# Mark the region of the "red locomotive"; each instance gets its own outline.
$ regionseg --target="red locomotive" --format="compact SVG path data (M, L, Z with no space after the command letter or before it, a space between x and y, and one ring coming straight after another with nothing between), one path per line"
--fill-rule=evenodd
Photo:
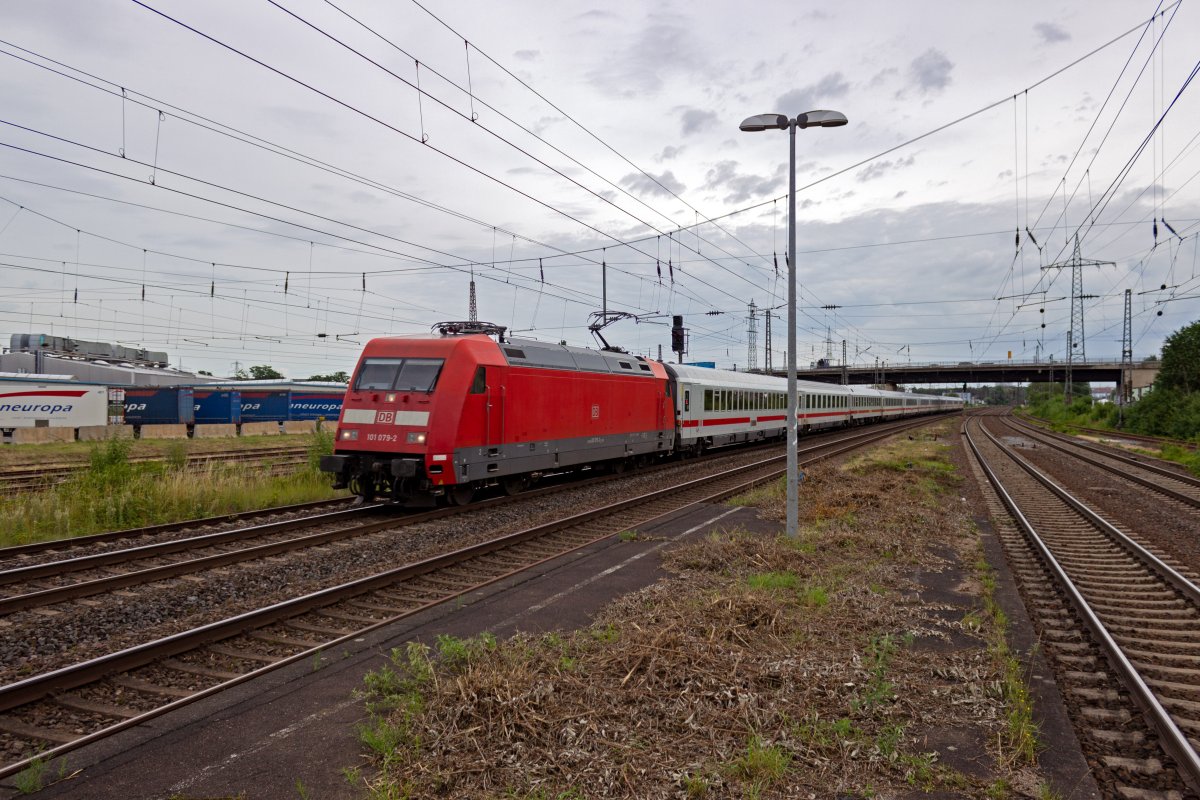
M469 503L477 489L498 484L513 494L544 473L610 461L643 460L672 451L675 424L663 365L635 356L526 340L496 341L487 334L502 334L503 329L483 324L445 323L440 337L378 338L367 343L344 400L333 455L322 457L321 468L364 499L383 497L411 504L425 504L440 495L457 504Z
M443 323L435 327L441 336L377 338L366 345L344 400L333 454L321 458L321 470L335 474L335 487L347 487L366 500L381 498L412 505L432 505L440 496L455 504L466 504L484 487L497 486L515 494L542 475L585 466L622 465L737 443L783 439L786 426L786 380L771 376L665 364L628 354L526 340L503 340L503 328L485 323ZM960 409L960 398L803 382L798 387L798 421L803 430Z

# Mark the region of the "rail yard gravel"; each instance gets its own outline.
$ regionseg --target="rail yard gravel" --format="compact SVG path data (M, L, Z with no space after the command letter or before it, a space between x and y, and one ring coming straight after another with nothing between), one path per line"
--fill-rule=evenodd
M493 508L381 532L264 560L224 567L194 576L169 580L126 591L30 612L17 612L4 619L0 631L0 682L7 682L102 655L335 584L342 583L495 536L555 520L567 514L610 504L621 496L660 488L667 480L690 480L777 454L777 449L758 450L673 465L668 471L632 475L619 481L575 488Z
M1076 495L1112 522L1127 531L1137 531L1137 539L1159 554L1166 557L1177 567L1182 566L1193 576L1200 575L1200 539L1196 535L1200 511L1187 509L1181 504L1155 494L1150 490L1123 480L1110 473L1075 459L1069 455L1050 447L1038 444L1030 437L1018 434L1000 425L990 426L1004 442L1016 448L1018 453L1068 491Z
M364 779L376 797L403 790L408 796L769 797L971 797L1050 796L1045 773L1022 752L1004 690L1006 661L993 647L1000 630L979 603L987 580L971 504L948 460L959 461L954 434L944 428L940 441L924 436L841 467L822 465L811 470L801 490L801 541L731 530L684 545L667 555L671 578L613 603L590 628L572 633L518 636L501 644L485 637L393 652L394 667L368 677L364 753L379 772ZM781 518L779 494L757 492L750 497L772 521Z

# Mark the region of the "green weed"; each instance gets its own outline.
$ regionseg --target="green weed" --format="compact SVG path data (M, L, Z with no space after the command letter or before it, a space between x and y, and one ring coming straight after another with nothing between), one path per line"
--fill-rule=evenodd
M754 574L747 576L746 581L750 588L758 590L770 591L795 590L800 583L797 574L790 572L771 572Z
M729 774L750 782L757 792L782 778L791 764L792 755L778 745L768 746L756 735L751 737L743 754L729 765Z
M343 767L341 773L348 784L353 787L358 786L362 779L361 767Z
M589 630L589 635L595 640L602 643L611 643L617 641L620 637L620 631L614 624L609 624L602 627L594 627Z
M711 782L706 776L693 774L687 774L681 781L683 789L687 798L702 798L707 796L711 788Z
M821 586L808 586L799 593L799 600L802 605L812 608L818 608L826 606L829 601L829 596L827 590Z
M22 794L32 794L44 788L44 783L48 762L44 758L34 757L26 768L15 775L14 780L17 790Z
M1017 759L1026 763L1034 763L1040 746L1038 726L1033 718L1033 702L1020 660L1010 650L1007 640L1007 617L995 599L996 582L994 573L984 559L980 558L975 563L976 573L983 587L984 612L991 622L988 638L989 650L1001 673L1001 690L1007 706L1006 725L1009 751L1015 754Z
M492 634L486 632L477 636L466 639L462 639L449 635L437 635L436 644L443 665L452 670L462 669L477 659L495 650L497 645L496 637Z

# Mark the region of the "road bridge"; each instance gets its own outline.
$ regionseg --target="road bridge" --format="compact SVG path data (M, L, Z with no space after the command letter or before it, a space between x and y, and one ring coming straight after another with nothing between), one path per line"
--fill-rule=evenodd
M1064 362L1007 359L998 361L912 364L887 364L883 366L850 366L847 370L848 381L851 385L971 384L1063 382L1066 366ZM1072 364L1072 377L1075 382L1122 382L1122 366L1120 361L1092 360L1087 362ZM1129 379L1134 390L1152 385L1160 367L1158 360L1141 360L1133 363ZM842 383L842 366L802 368L797 374L800 379L831 383ZM787 376L785 371L773 371L774 375Z

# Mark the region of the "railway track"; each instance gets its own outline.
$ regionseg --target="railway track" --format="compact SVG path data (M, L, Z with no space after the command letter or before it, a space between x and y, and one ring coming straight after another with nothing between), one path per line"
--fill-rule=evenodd
M426 512L405 511L380 503L356 507L356 500L322 501L243 514L236 514L17 546L0 549L0 615L101 593L332 542L381 530L394 529L463 514L486 512L500 506L570 490L671 469L675 462L629 472L558 482L514 496L495 497L466 506L453 506ZM305 529L345 521L346 527L310 536L288 537ZM255 517L272 517L286 514L287 519L214 531L210 529L252 521ZM354 521L378 512L389 515L382 523L354 525ZM730 457L731 451L722 451L707 457L712 460ZM38 584L39 580L57 583L54 588ZM743 455L746 450L733 450L732 454Z
M185 465L186 469L200 470L224 464L260 465L269 467L274 475L294 471L296 467L307 463L309 458L307 446L292 445L258 449L188 455ZM22 492L42 490L89 468L87 462L51 464L16 465L0 470L0 490L12 492ZM130 457L130 463L139 464L166 461L165 457L159 456Z
M1134 457L1066 436L1046 431L1036 426L1021 422L1014 422L1012 416L1003 416L1003 424L1010 430L1035 439L1040 444L1050 447L1111 474L1144 487L1191 508L1200 509L1200 479L1188 474L1178 467L1165 462L1157 463L1144 457Z
M1145 444L1160 448L1167 446L1173 446L1194 451L1200 446L1194 442L1125 432L1107 429L1093 428L1071 425L1069 429L1094 436ZM1032 417L1023 417L1027 422L1040 428L1045 424L1040 418Z
M1048 655L1054 661L1072 719L1098 782L1114 797L1171 798L1200 790L1200 590L1197 575L1139 542L1137 533L1115 526L1033 467L984 427L988 417L969 417L962 429L980 477L995 490L989 499L1008 558Z
M34 542L0 548L0 571L28 565L47 557L56 559L106 550L114 547L137 546L177 534L251 522L256 519L297 514L301 515L348 508L356 504L356 498L335 498L208 517L93 534Z
M780 453L731 469L467 546L212 622L181 632L0 686L0 778L30 765L33 752L45 760L296 661L307 659L365 633L694 504L718 501L758 484L778 478L785 470L785 456ZM800 448L803 464L869 444L931 420L925 419L857 431Z
M156 541L164 533L209 528L215 524L244 521L236 515L37 544L0 549L0 616L26 610L51 607L57 604L255 560L259 560L458 515L482 513L499 506L598 483L616 481L632 472L556 484L510 497L499 497L464 507L449 507L426 512L400 512L381 504L363 507L331 507L329 502L293 507L291 511L315 510L320 513L182 537L169 537ZM674 463L642 469L638 475L672 469ZM267 509L260 515L273 516L290 509ZM388 515L385 520L368 521L380 511ZM728 451L709 458L729 458ZM735 450L733 456L747 452Z

